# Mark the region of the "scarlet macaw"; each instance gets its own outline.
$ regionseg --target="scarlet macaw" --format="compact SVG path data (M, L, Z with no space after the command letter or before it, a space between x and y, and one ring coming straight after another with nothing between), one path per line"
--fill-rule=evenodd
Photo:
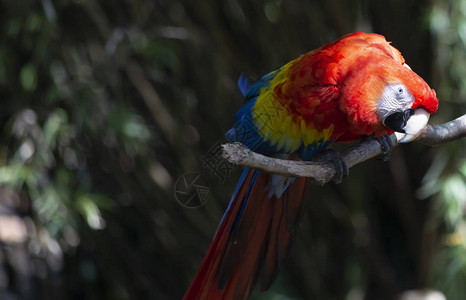
M408 142L415 138L427 123L429 116L437 110L438 100L434 90L406 64L400 52L389 44L383 36L375 34L352 33L310 52L290 62L281 68L264 76L250 86L243 75L239 81L239 87L247 102L236 114L237 123L226 135L231 141L240 142L254 151L266 155L276 155L311 160L331 143L354 141L363 136L372 135L379 137L397 132L400 142ZM247 299L258 280L263 291L271 285L288 253L291 240L300 217L304 201L308 196L310 182L309 178L292 178L269 174L245 167L227 209L222 219L214 239L199 269L183 299Z

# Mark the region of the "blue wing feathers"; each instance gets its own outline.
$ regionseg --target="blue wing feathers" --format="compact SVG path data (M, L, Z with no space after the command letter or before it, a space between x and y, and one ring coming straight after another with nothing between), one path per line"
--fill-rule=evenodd
M250 80L246 74L242 73L239 78L238 81L238 86L243 97L246 98L246 96L252 84Z
M334 140L334 139L329 140L325 142L322 138L319 142L315 142L305 147L303 143L299 149L298 149L297 153L302 160L306 161L310 161L317 154L329 146Z
M243 96L247 102L235 115L236 122L235 126L226 133L226 138L233 142L240 142L253 151L263 154L270 154L278 151L279 150L261 136L257 127L254 123L252 116L252 108L254 107L257 96L260 94L261 90L269 85L271 80L275 77L278 70L277 70L263 76L261 79L253 83L250 80L245 74L241 74L238 80L238 86Z
M249 183L247 191L243 199L240 207L234 218L236 219L231 226L229 230L229 235L234 235L235 232L241 219L242 214L247 206L248 202L260 172L257 169L254 173L253 177ZM243 184L251 168L245 167L243 170L239 180L233 193L229 204L219 224L221 224L231 208L234 199L235 199L240 188Z
M231 208L231 206L240 188L244 183L244 181L249 171L249 169L248 167L244 167L242 173L234 191L232 195L232 199L229 203L229 204L219 224L220 224L219 227L221 226L225 217L228 213ZM217 234L216 232L215 236Z
M242 201L240 208L237 213L235 217L235 219L229 232L232 237L234 235L239 224L244 211L248 204L250 197L255 185L260 172L256 169L250 183L249 183L247 191L243 200ZM232 198L236 198L236 193L235 195L234 193ZM245 171L249 171L248 168L245 168Z
M276 75L280 69L279 69L265 75L255 82L252 82L248 77L248 76L243 73L240 76L238 80L238 85L242 95L248 101L256 98L260 93L262 88L268 87L270 83Z

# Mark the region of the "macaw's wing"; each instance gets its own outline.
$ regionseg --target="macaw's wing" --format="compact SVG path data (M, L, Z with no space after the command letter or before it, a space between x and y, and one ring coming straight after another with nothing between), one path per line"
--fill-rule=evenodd
M237 123L234 128L227 133L229 140L241 142L254 151L265 154L280 153L298 153L302 159L308 160L316 153L320 151L333 141L335 137L334 132L338 122L344 117L338 106L339 88L337 84L338 70L335 62L323 52L312 52L289 63L282 68L267 74L251 86L243 75L238 82L242 93L248 101L236 115Z

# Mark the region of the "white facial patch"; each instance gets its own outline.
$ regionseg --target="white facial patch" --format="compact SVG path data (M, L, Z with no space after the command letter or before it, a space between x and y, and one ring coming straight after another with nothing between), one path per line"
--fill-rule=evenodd
M414 98L408 90L403 84L388 84L385 88L378 102L377 109L377 115L380 120L384 120L390 115L396 112L402 112L410 108L414 102Z
M411 141L421 134L423 128L427 125L430 115L428 112L423 109L416 109L414 114L409 118L405 127L404 126L405 133L394 132L399 143L406 143Z

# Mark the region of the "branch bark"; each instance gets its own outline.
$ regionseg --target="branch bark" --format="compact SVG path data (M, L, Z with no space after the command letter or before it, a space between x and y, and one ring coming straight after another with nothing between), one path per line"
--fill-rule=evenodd
M319 184L323 185L332 179L336 172L334 165L330 162L311 162L288 160L269 157L256 153L239 143L222 145L223 151L223 157L231 163L242 166L246 166L267 172L285 176L302 177L308 177L312 178ZM427 125L421 134L416 140L427 145L436 145L449 142L466 136L466 114L447 123L436 125ZM350 168L364 161L383 154L379 141L373 140L368 140L352 147L343 152L342 155L349 169ZM399 143L394 133L390 137L395 148Z

